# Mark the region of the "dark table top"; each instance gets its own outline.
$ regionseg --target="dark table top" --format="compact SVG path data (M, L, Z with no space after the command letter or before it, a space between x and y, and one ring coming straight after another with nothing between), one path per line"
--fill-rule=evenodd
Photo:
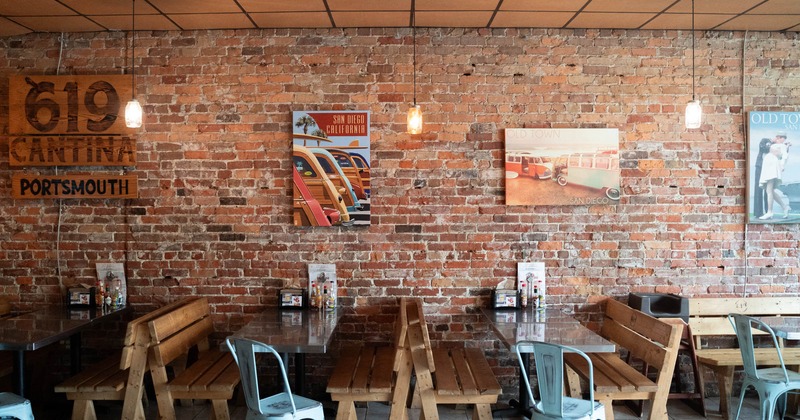
M615 344L607 340L584 326L570 315L556 308L547 308L541 311L530 308L513 310L483 308L482 312L496 334L508 349L514 351L517 342L525 340L546 342L574 347L587 353L597 352L601 353L617 351Z
M35 350L66 338L99 321L108 317L121 315L131 310L129 307L109 308L83 308L49 307L6 318L0 320L0 350Z
M342 307L332 311L323 311L315 309L296 310L298 309L283 310L276 308L269 308L259 314L251 321L233 335L235 337L242 337L262 342L271 346L277 351L283 353L325 353L338 323L345 311Z
M800 317L796 316L764 316L756 318L768 325L772 329L776 336L786 339L793 340L800 340Z

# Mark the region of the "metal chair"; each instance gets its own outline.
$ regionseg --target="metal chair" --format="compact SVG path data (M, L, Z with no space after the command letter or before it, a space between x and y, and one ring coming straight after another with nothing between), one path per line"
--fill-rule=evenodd
M751 386L756 390L759 396L760 411L762 420L772 420L776 406L783 417L786 402L785 395L790 390L800 390L800 374L786 369L779 344L774 331L767 325L757 319L741 314L729 314L728 318L736 333L739 343L745 373L741 391L739 405L735 419L739 419L746 389ZM778 356L780 367L763 368L757 369L755 357L755 350L752 329L754 327L769 334Z
M0 392L0 418L7 418L9 417L21 420L34 420L30 401L18 395L7 392Z
M229 337L226 342L239 368L242 387L248 409L246 420L289 419L305 419L324 420L323 408L321 403L304 397L292 394L285 368L281 356L269 345L248 339ZM256 353L270 353L276 357L283 381L284 387L284 392L265 398L260 398L257 372Z
M529 398L533 403L531 420L546 419L605 420L605 410L603 404L594 401L594 392L593 367L590 358L583 352L575 348L542 342L532 341L521 341L516 344L516 352L523 378L526 385ZM589 400L585 400L567 397L563 395L564 385L564 363L563 356L564 352L576 353L587 361L589 368ZM539 388L540 400L535 401L528 374L524 366L522 353L533 353L535 361L535 369Z

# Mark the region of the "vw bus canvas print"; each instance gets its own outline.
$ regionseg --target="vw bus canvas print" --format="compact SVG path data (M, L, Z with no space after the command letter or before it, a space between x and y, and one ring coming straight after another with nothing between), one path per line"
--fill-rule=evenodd
M617 204L620 197L619 136L618 129L564 129L517 128L505 130L505 185L507 205L568 205Z

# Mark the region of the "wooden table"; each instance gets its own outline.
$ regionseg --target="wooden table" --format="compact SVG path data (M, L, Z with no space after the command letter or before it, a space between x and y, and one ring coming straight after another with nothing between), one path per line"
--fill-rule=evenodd
M64 339L70 338L70 350L71 374L77 374L81 369L81 331L110 318L121 316L130 311L129 307L75 309L60 307L52 307L21 314L0 320L0 350L9 350L14 352L14 391L21 396L25 396L27 392L27 383L25 369L25 352L36 350Z
M482 313L489 323L497 336L512 353L516 351L516 343L522 341L540 341L562 345L571 346L587 353L595 353L616 352L616 345L600 336L587 328L569 314L564 312L557 308L547 308L542 311L531 308L514 310L482 308ZM519 402L511 400L510 405L516 406L518 412L524 413L528 411L530 404L522 375L524 373L520 369L519 388ZM529 354L523 353L523 365L525 371L530 372L530 359Z
M333 311L323 311L315 309L298 310L294 309L280 309L272 307L263 311L232 336L259 341L269 345L284 356L284 362L288 367L288 353L294 354L295 364L295 392L301 395L305 395L305 353L326 353L337 325L346 310L339 308Z

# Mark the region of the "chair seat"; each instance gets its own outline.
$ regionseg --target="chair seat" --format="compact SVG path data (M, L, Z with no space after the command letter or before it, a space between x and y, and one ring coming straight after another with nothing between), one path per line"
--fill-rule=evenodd
M531 420L558 420L562 419L575 420L605 420L605 409L602 403L566 397L562 400L563 413L562 417L548 415L543 413L542 403L540 402L535 405L532 414ZM594 411L591 417L590 416L592 405L594 406Z
M761 369L757 369L758 378L764 381L784 383L786 378L784 375L784 372L782 368L765 368ZM790 382L800 382L800 373L795 372L787 369L787 374Z
M34 420L30 401L18 395L7 392L0 392L0 417L4 418L10 416L22 420Z
M287 393L283 392L260 400L259 404L264 415L251 411L248 414L247 419L281 419L279 418L293 419L291 402ZM292 396L294 400L297 411L297 418L301 418L324 419L322 404L320 402L294 394Z

